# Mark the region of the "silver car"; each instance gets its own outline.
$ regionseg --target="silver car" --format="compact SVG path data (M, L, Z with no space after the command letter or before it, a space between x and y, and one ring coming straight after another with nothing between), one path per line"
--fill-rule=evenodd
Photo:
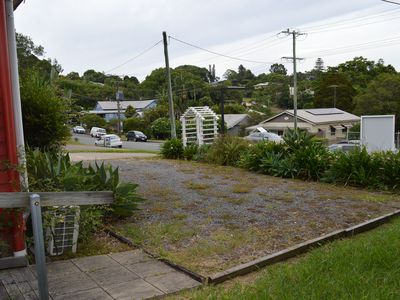
M271 141L276 143L280 143L284 141L283 140L282 137L274 133L269 132L265 131L266 132L254 132L244 138L247 140L255 142L266 141Z
M359 147L359 145L358 144L350 143L336 143L338 144L333 144L327 147L330 152L349 152Z

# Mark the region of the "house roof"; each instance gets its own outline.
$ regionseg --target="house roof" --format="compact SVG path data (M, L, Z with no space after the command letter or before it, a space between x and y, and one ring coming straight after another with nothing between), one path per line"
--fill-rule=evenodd
M120 109L122 110L126 110L126 109L129 105L136 109L144 109L153 103L157 101L157 99L152 99L154 100L132 101L120 101ZM104 110L118 110L118 102L116 101L97 101L98 105Z
M249 117L247 114L224 114L224 120L226 123L228 129L232 128L237 125L244 120Z
M314 125L321 124L337 123L344 122L355 122L360 121L360 117L339 109L335 108L319 108L315 109L301 109L297 110L297 115L299 119ZM284 114L288 114L294 116L294 110L286 110L277 115L274 116L260 123L263 124L268 122Z

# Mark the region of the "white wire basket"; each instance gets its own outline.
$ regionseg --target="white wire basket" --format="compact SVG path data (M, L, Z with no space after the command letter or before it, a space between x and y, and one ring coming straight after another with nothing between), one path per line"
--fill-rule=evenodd
M79 206L69 206L67 207L58 207L46 212L47 216L46 217L50 220L49 225L46 230L46 237L48 242L47 252L52 256L60 255L66 252L76 253L77 248L77 244L79 232L79 220L80 210Z

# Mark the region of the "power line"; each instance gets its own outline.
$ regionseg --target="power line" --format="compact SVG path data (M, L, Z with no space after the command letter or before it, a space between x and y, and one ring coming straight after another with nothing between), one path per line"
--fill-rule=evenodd
M326 56L339 54L351 52L362 49L370 49L384 47L394 45L400 42L400 36L396 36L394 37L363 43L350 45L342 47L335 48L317 51L306 53L306 55L311 55ZM308 58L313 57L315 56L309 56L311 57L306 57Z
M150 47L141 52L137 55L118 65L117 66L110 69L104 72L106 73L110 72L121 67L134 60L138 58L148 52L162 42L162 40L159 40L159 41Z
M316 30L310 31L310 34L318 33L323 32L335 31L342 30L350 28L356 28L370 25L375 24L392 21L400 18L400 16L398 16L391 18L387 19L379 20L372 22L365 23L359 24L350 24L341 26L341 25L331 28Z
M334 25L338 25L346 23L354 23L374 18L398 13L399 11L397 10L389 9L382 12L370 15L363 16L359 17L355 17L348 19L340 20L323 24L305 27L303 27L303 30L311 31L320 29Z
M219 56L227 58L234 60L249 62L254 63L265 64L269 64L272 62L260 61L252 60L236 57L231 56L220 53L206 49L196 45L186 42L171 36L168 37L183 44L184 44L203 51Z

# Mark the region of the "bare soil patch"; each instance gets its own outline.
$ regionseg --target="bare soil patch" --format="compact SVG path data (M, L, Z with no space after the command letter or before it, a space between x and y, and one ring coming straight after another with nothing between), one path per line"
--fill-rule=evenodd
M284 179L251 173L241 169L189 162L154 159L115 160L110 163L120 168L122 180L139 184L138 193L148 200L141 204L141 209L133 218L113 224L114 229L148 251L182 265L205 276L224 270L228 268L278 251L301 242L356 224L392 211L400 206L400 196L396 195L353 188L346 188L320 183Z

